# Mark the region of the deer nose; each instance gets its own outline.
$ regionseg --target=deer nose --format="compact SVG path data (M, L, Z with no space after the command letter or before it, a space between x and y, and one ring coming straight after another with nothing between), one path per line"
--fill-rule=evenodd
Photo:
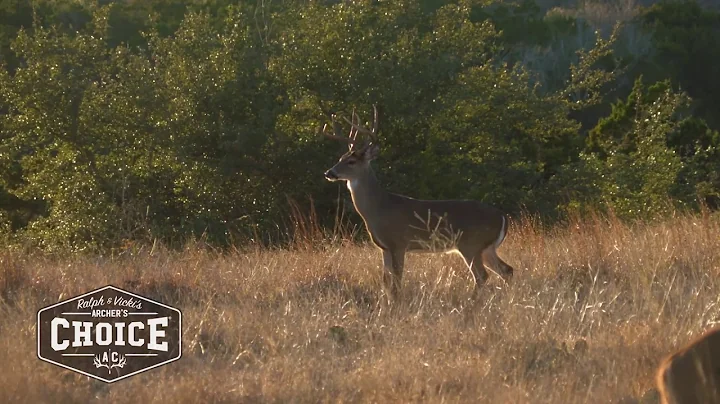
M334 180L338 179L338 176L331 170L329 170L324 173L325 178L329 180Z

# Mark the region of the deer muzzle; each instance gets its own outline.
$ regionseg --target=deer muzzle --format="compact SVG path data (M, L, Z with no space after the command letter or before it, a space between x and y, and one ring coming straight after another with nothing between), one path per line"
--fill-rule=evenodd
M324 173L325 178L330 181L335 181L339 179L339 178L335 172L331 169Z

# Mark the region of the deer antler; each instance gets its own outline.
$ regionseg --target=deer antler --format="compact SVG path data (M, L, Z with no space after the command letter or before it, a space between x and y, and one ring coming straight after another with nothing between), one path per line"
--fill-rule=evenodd
M373 112L374 110L373 118L372 131L364 127L359 125L359 116L353 112L353 121L348 120L347 118L343 117L344 120L350 124L353 129L355 129L355 136L357 136L357 133L360 132L367 134L373 142L378 142L377 134L378 126L378 112L375 104L373 104ZM357 122L355 122L355 118L357 118Z
M340 123L337 118L336 114L327 112L324 108L321 107L324 113L330 117L332 122L334 134L327 133L328 125L324 124L322 128L318 128L318 133L323 135L331 139L342 141L348 143L349 148L351 151L356 141L357 134L357 130L353 130L352 126L348 135L342 135L342 127ZM355 116L355 112L353 109L353 116Z
M357 138L358 133L359 133L355 125L350 124L352 125L350 131L349 137L351 137L352 141L355 142ZM359 122L359 117L357 113L355 108L353 108L353 111L351 117L353 122ZM347 119L343 117L343 120L344 118L347 122ZM353 134L353 130L354 128L354 132Z
M329 115L332 121L334 134L327 133L328 124L324 124L322 128L318 128L318 133L323 135L331 139L338 140L348 143L350 150L353 150L354 146L360 141L356 138L360 132L368 134L372 142L378 143L377 133L378 127L378 112L375 104L373 106L374 114L372 130L367 129L359 124L360 118L355 109L354 108L350 119L344 116L341 118L351 125L350 133L346 136L342 135L342 129L336 114L327 112L324 108L321 108L326 115Z
M342 129L338 121L337 122L335 113L331 112L325 108L324 104L321 100L320 104L320 108L324 115L331 119L333 126L334 135L328 134L326 132L328 124L323 125L321 129L319 127L318 130L319 134L323 134L328 137L337 140L341 140L346 141L347 139L343 136L341 134Z
M341 136L334 134L327 133L328 124L323 124L322 128L318 127L318 134L324 135L326 137L332 139L337 140L348 143L351 147L355 140L348 136ZM335 133L339 133L337 129L340 124L334 121L333 125L335 128Z

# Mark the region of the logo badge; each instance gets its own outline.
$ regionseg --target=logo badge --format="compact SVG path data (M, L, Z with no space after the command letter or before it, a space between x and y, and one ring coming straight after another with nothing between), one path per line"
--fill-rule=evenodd
M112 286L106 286L77 297L71 298L39 310L37 315L38 345L38 357L42 360L105 382L111 383L172 362L181 358L181 310Z

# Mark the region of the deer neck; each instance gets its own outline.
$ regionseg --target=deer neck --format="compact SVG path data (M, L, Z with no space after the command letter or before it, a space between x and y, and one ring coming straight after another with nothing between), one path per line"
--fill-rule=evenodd
M379 183L372 169L368 167L367 172L363 175L355 179L346 181L352 197L353 203L356 209L366 222L370 218L378 216L372 213L379 211L387 198L388 193Z

